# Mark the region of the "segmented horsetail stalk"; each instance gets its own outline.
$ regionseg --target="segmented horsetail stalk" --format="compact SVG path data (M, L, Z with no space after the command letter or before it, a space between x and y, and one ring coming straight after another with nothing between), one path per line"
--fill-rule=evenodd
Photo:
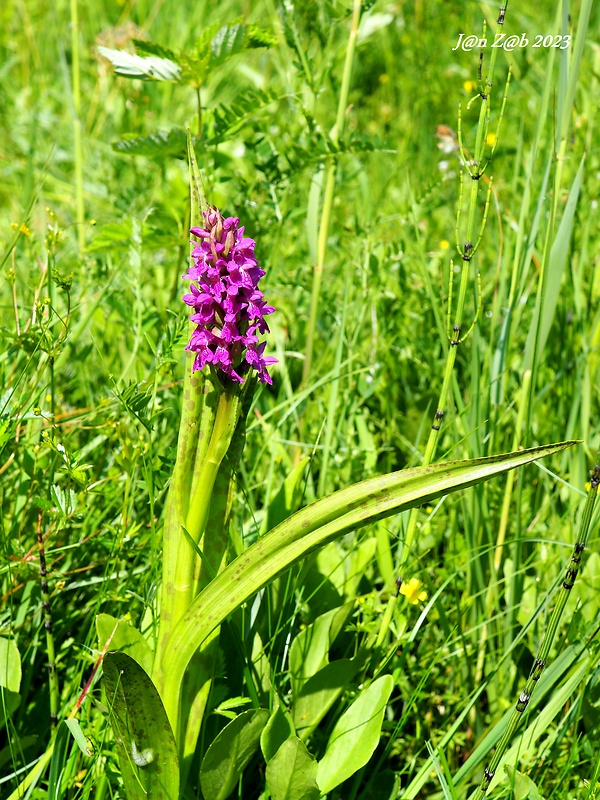
M536 686L546 666L552 644L569 595L574 585L580 567L582 555L587 543L593 511L600 483L600 450L591 475L590 486L583 512L579 535L574 545L565 573L558 597L536 658L527 681L517 700L512 716L491 760L485 768L483 781L469 800L483 800L490 786L491 782L530 701Z
M480 197L480 183L490 164L499 140L499 131L506 103L511 73L509 68L492 146L489 145L493 78L496 64L497 48L492 50L488 73L483 79L483 48L480 52L478 71L478 93L467 103L467 110L477 101L481 101L475 144L472 153L468 152L463 141L462 128L462 109L460 103L458 114L458 135L459 151L463 166L460 177L460 187L455 232L457 252L462 263L456 308L453 312L454 290L454 262L450 260L450 269L447 318L447 335L449 343L442 386L422 462L423 467L430 465L435 457L443 420L445 416L458 346L466 341L477 323L481 309L481 278L477 272L477 308L472 324L463 334L466 298L471 276L471 264L482 242L487 222L493 183L492 176L487 180L488 184L479 225L477 225L478 212L481 208ZM409 514L400 564L400 573L404 571L411 554L415 536L418 511L415 507ZM462 222L464 193L465 171L471 180L465 225ZM500 8L497 24L500 28L505 21L506 4ZM482 38L485 39L486 25L484 21Z
M50 597L47 579L47 571L44 545L42 531L42 510L38 514L37 530L36 531L39 553L42 598L48 660L48 672L50 707L50 720L52 728L56 726L58 718L59 690L55 659L55 646L53 634Z

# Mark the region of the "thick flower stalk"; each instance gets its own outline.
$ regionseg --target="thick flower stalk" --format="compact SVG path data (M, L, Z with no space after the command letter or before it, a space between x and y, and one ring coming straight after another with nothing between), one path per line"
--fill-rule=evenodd
M190 292L184 296L183 301L195 310L190 319L197 325L186 348L196 354L193 368L198 371L208 364L215 368L221 379L225 378L243 384L245 375L251 367L256 370L261 383L273 383L266 367L277 362L275 358L264 356L265 342L259 342L258 335L270 332L264 316L274 312L275 308L267 305L258 286L259 280L265 273L258 264L254 253L255 241L244 236L244 227L239 227L239 218L225 217L215 208L204 211L204 228L193 227L190 232L201 241L192 250L192 265L183 279L191 280Z

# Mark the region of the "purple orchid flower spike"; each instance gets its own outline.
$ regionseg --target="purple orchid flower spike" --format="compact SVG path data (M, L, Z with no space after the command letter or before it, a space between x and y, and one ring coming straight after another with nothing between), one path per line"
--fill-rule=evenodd
M198 324L185 348L196 353L193 369L199 370L209 363L231 381L243 384L245 375L251 367L256 370L261 383L273 384L267 368L278 360L264 355L265 342L260 343L257 335L270 332L265 317L276 310L271 306L267 305L258 286L259 280L266 273L259 266L254 253L255 241L244 236L244 227L239 227L239 219L232 217L224 218L215 207L204 212L204 228L194 227L190 232L200 240L192 251L192 265L183 278L191 281L190 292L183 297L184 302L194 309L191 321Z

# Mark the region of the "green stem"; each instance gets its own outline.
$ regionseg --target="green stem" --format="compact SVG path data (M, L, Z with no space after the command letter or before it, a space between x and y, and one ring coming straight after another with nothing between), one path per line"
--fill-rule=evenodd
M497 54L495 48L492 52L488 74L480 93L481 103L474 150L472 159L467 159L462 144L462 133L459 137L463 158L467 166L467 173L471 178L471 185L465 237L461 248L458 238L462 199L462 177L456 228L457 244L462 260L460 283L456 309L452 330L448 332L450 346L447 352L443 381L434 418L422 462L423 466L429 466L435 458L442 421L446 412L458 346L465 341L466 335L461 337L467 290L469 283L471 262L480 244L486 224L489 201L489 191L479 233L476 237L476 221L480 180L487 163L483 163L490 116L490 97ZM414 508L409 514L400 563L400 571L404 570L411 555L415 537L418 509ZM448 320L451 318L452 286L453 279L451 262ZM461 115L459 111L459 133L461 129Z
M197 545L203 545L202 539L209 514L211 501L218 472L222 461L229 448L239 415L239 393L227 389L222 391L219 398L210 441L201 461L188 495L189 503L184 519L187 532ZM198 564L197 554L184 535L179 535L172 598L172 615L169 623L170 627L174 626L186 612L194 597Z
M314 267L309 316L306 333L305 358L303 368L303 384L306 385L311 373L314 342L319 307L319 303L331 213L333 202L338 159L337 153L332 159L327 169L326 183L318 235L317 262ZM361 11L361 0L354 0L351 26L345 60L335 125L330 134L330 138L337 150L344 127L353 63Z
M162 682L162 664L173 625L175 581L179 544L182 534L181 527L186 519L189 503L189 495L197 452L208 436L204 427L212 418L212 412L206 401L210 383L201 372L192 372L192 357L187 357L182 403L182 412L174 471L166 504L163 539L161 597L158 642L155 658L152 677L159 690Z

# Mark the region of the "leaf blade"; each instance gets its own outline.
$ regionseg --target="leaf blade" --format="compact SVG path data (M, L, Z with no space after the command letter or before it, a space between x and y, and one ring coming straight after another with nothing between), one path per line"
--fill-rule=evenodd
M179 687L187 665L200 643L237 608L278 575L313 551L347 532L461 488L471 486L542 457L562 451L576 442L563 442L502 455L414 468L369 479L339 491L304 508L261 538L233 562L198 595L171 635L169 651L166 655L165 666L174 677L165 688L165 704L171 719L176 718L179 699Z
M110 651L103 660L103 684L111 713L110 720L114 732L119 763L127 797L131 800L172 800L179 795L179 766L175 740L159 695L150 678L135 660L123 653Z
M317 782L322 793L326 793L338 786L367 763L375 750L379 741L385 709L394 686L394 681L391 675L384 675L377 679L366 689L362 692L340 718L334 727L324 755L318 765Z

